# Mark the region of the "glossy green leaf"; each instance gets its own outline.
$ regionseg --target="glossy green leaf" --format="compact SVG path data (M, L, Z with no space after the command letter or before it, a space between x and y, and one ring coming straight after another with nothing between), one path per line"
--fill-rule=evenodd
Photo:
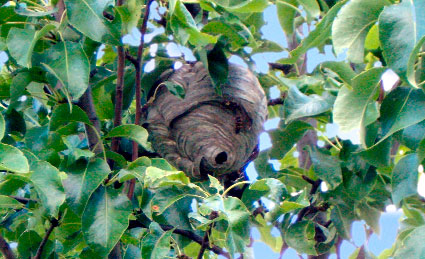
M366 221L367 224L372 228L374 232L378 235L380 234L380 225L379 221L381 213L380 211L364 202L360 203L357 203L356 210L361 218Z
M425 34L425 21L422 17L425 10L425 2L421 0L417 1L403 1L399 4L386 7L379 18L379 35L384 57L389 67L401 77L406 79L406 73L410 55L416 44Z
M377 0L373 1L365 0L353 0L348 3L341 9L332 26L332 36L334 49L337 54L342 53L344 49L348 49L347 55L349 60L356 63L360 63L363 62L364 56L364 45L365 39L369 30L378 20L379 15L386 5L391 4L386 0Z
M403 241L401 246L396 252L394 256L395 259L416 258L423 258L425 255L425 248L423 244L423 241L425 237L425 226L419 226L407 235Z
M223 200L223 212L227 218L228 224L229 224L227 232L226 231L227 239L226 237L227 247L231 250L228 250L232 253L239 252L244 252L245 248L249 243L249 218L250 214L244 204L238 199L233 197L229 197Z
M223 48L223 44L220 42L218 42L211 51L210 50L207 54L208 66L207 66L209 74L216 88L216 92L221 95L222 90L221 89L222 85L226 83L228 79L229 69L228 61Z
M315 0L297 0L307 13L309 15L314 18L320 14L320 8L318 2Z
M353 91L344 86L339 90L338 95L334 104L333 115L334 122L336 122L340 127L341 131L348 132L359 127L368 125L375 121L380 116L375 101L376 95L384 68L373 68L360 74L352 79L352 83Z
M16 200L17 199L12 198L8 196L2 195L0 195L0 210L17 209L22 208L24 205Z
M66 41L57 44L45 51L44 55L44 59L42 62L43 67L62 84L63 90L68 98L77 99L81 97L88 87L89 79L89 61L81 45L77 43Z
M132 124L128 124L130 125L122 125L115 128L110 131L105 137L106 138L120 137L124 137L129 139L135 141L146 149L150 150L151 149L150 144L148 141L148 133L146 129L140 126Z
M0 144L0 170L3 170L18 173L28 173L29 171L29 166L27 158L24 155L20 150L12 146L4 144Z
M53 111L53 113L50 122L50 130L54 131L63 126L71 122L81 122L86 124L91 125L91 124L87 115L81 108L75 105L72 106L72 110L70 110L70 108L68 104L61 104L60 106L56 107Z
M326 71L331 71L335 73L341 80L341 81L345 83L347 88L350 88L352 83L352 79L357 75L353 70L350 65L345 62L327 61L328 62L324 62L319 66Z
M205 46L208 44L217 42L217 38L215 37L199 31L196 25L196 23L192 16L185 6L181 1L176 1L174 10L170 19L170 26L175 36L180 43L184 45L188 40L191 44L199 46Z
M32 164L31 169L33 172L30 177L31 181L33 184L43 205L51 216L56 217L59 211L59 208L65 200L65 194L61 179L59 170L47 162L43 161L39 161Z
M351 238L351 224L354 220L354 216L350 207L347 206L342 204L337 204L339 205L335 205L331 212L331 219L341 237L348 239Z
M418 169L419 163L417 154L413 153L414 154L409 154L404 157L398 162L394 168L391 179L392 193L392 199L394 203L399 207L400 203L404 198L417 194L418 174Z
M311 163L312 161L314 171L318 177L324 181L329 184L330 189L336 188L342 181L342 174L340 162L337 158L323 153L315 149L311 149L310 151Z
M32 10L27 8L26 4L22 4L18 3L16 5L15 12L20 15L24 16L35 17L40 17L50 15L58 11L57 8L52 8L51 10L45 11L34 11ZM0 5L1 3L3 1L0 1Z
M127 197L118 190L112 189L114 188L100 186L91 196L82 217L82 230L87 244L100 256L106 256L113 248L127 228L129 223L128 221L132 210L130 202Z
M102 120L112 119L114 115L114 108L111 96L111 94L106 92L105 88L104 86L100 86L93 89L92 90L93 102L95 107L96 113L101 121Z
M182 85L178 84L174 82L168 81L163 82L163 83L167 88L170 92L172 94L175 96L180 97L178 98L184 99L185 95L185 91Z
M91 195L99 186L102 182L108 175L110 173L110 169L108 165L104 160L100 159L96 159L90 162L83 160L78 160L75 164L64 169L67 174L67 178L63 182L66 194L66 200L69 206L78 214L82 213Z
M113 44L116 45L120 43L120 31L109 21L103 16L103 12L108 6L112 6L114 2L111 0L80 0L82 1L65 0L68 18L71 25L72 25L78 30L95 41Z
M225 8L230 12L243 13L263 12L262 11L268 6L269 2L266 0L249 0L247 1L241 1L241 3L236 5L233 5Z
M315 230L314 223L310 221L301 221L292 225L286 230L284 238L289 247L294 248L298 253L303 254L305 253L311 255L317 255L315 247L315 242L314 238L315 234Z
M362 158L372 165L379 168L380 167L385 167L390 165L390 159L392 144L391 138L388 138L376 145L366 150L359 153Z
M21 258L33 258L36 254L40 243L41 243L42 239L35 230L29 230L22 233L22 234L19 238L18 245L17 249ZM53 248L54 248L53 243L54 242L48 241L48 242L43 250L42 258L47 258L50 253L51 253Z
M321 96L314 94L310 95L306 95L300 91L297 87L291 87L288 92L288 96L286 97L284 107L286 123L299 118L311 116L318 115L327 111L332 107L335 100L335 97L326 92Z
M19 65L26 67L31 67L31 60L34 47L38 40L50 31L56 27L52 24L48 24L40 30L36 31L32 29L22 29L14 27L9 32L7 39L7 46L9 50L10 55L16 60Z
M274 159L282 159L286 154L304 135L308 130L313 129L311 125L305 122L301 121L293 121L284 127L271 131L270 134L272 141L273 145L270 153L270 157Z
M180 186L173 185L166 187L159 190L155 192L155 194L151 201L151 207L152 209L155 213L155 215L160 215L172 205L181 199L185 198L186 197L191 194L190 192L190 188L184 186Z
M241 34L236 26L233 26L224 22L218 21L211 21L208 23L203 27L201 31L208 34L213 35L222 35L228 38L229 42L232 46L232 48L237 49L244 45L248 44L247 39L241 35Z
M384 136L381 141L398 131L407 127L415 124L425 119L425 95L423 91L418 89L411 89L402 87L398 87L389 94L384 100L380 108L382 127L382 133Z
M290 52L290 57L279 60L278 62L286 64L293 64L304 54L310 49L322 45L331 35L331 31L333 22L338 13L341 8L347 1L343 0L334 5L331 10L329 10L327 14L320 20L316 26L316 28L307 35L295 49Z
M247 207L251 207L253 202L257 201L261 198L264 197L278 204L284 199L284 196L288 195L285 185L280 181L276 179L272 178L265 178L267 179L262 179L255 182L248 187L243 193L242 200Z
M6 123L2 114L0 112L0 142L3 138L5 133L6 127Z
M149 227L149 232L142 241L142 258L151 259L159 259L166 258L170 250L170 241L172 236L173 230L167 231L163 231L159 224L155 222L152 222Z
M419 146L420 143L423 138L424 140L425 132L425 121L422 121L418 123L410 126L406 128L402 131L400 143L412 150L416 150Z
M416 82L416 79L415 66L419 53L425 43L425 36L423 36L416 44L416 45L410 54L410 56L407 65L406 74L408 81L411 85L415 87L419 87L419 84L421 84L424 82Z

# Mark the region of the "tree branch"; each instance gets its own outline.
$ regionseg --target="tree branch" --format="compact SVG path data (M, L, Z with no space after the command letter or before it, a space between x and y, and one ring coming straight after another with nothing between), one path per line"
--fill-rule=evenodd
M209 242L209 237L211 234L212 228L214 224L215 223L211 223L208 227L208 228L204 235L199 253L198 254L197 259L202 259L205 251L208 246ZM219 215L217 211L212 211L209 217L210 220L212 220L218 217Z
M145 43L144 39L146 32L147 26L147 22L149 17L150 11L150 7L153 1L154 0L148 0L145 8L145 12L140 30L141 34L141 41L138 50L135 68L136 68L135 79L135 85L136 105L135 124L139 126L142 113L141 96L141 85L142 69L143 57L144 43ZM128 183L128 190L127 197L131 200L133 196L136 182L136 179L131 179ZM138 143L133 140L132 151L132 161L136 160L138 157Z
M180 229L173 227L174 226L160 224L161 228L165 231L173 230L173 233L186 237L199 244L202 245L203 239L203 238L191 231ZM219 255L223 256L230 259L230 255L221 248L215 245L212 245L208 242L205 247L209 250L210 250L216 254ZM136 220L130 220L129 227L128 226L129 229L139 227L143 228L147 228L149 227Z
M52 219L51 222L51 224L44 237L41 243L40 244L36 254L34 258L32 259L40 259L43 252L45 246L47 242L49 237L53 231L55 227L57 227L59 224L59 220L55 219Z
M285 100L287 96L287 93L285 92L283 92L280 98L273 99L268 101L268 106L281 105L283 105Z
M14 259L16 258L14 254L12 249L10 247L8 243L3 237L4 236L0 235L0 250L3 255L5 258L6 259Z

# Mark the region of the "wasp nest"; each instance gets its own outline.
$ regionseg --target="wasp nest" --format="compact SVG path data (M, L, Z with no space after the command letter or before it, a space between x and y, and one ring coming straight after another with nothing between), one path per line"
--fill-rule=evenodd
M222 95L217 95L210 78L202 63L198 62L194 64L185 64L181 69L162 75L161 82L170 81L183 87L185 91L185 98L182 99L170 93L164 84L159 84L150 100L152 102L147 111L147 126L154 149L178 169L183 171L191 177L199 179L205 178L208 174L219 176L237 171L246 163L258 143L258 137L262 129L262 125L267 116L267 102L264 92L257 79L249 70L237 65L229 65L229 71L228 82L222 86Z

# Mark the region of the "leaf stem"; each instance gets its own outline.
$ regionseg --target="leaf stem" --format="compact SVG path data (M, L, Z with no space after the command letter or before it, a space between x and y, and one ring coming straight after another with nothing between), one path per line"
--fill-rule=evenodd
M243 182L238 182L232 185L223 192L222 197L226 197L225 196L229 191L237 186L251 183L248 181L241 181Z

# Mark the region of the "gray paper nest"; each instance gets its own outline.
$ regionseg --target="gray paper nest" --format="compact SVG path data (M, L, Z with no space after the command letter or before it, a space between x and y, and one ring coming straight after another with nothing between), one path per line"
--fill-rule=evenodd
M262 126L267 117L267 102L264 92L255 76L248 70L240 66L230 64L228 82L222 86L222 96L217 95L210 78L202 63L198 62L194 64L186 64L180 69L162 74L161 82L170 81L183 87L185 91L185 98L182 99L170 93L164 84L159 84L150 100L147 112L147 126L154 149L178 169L184 171L188 176L198 179L205 179L210 174L218 177L236 171L243 167L258 144L258 136L262 130Z

